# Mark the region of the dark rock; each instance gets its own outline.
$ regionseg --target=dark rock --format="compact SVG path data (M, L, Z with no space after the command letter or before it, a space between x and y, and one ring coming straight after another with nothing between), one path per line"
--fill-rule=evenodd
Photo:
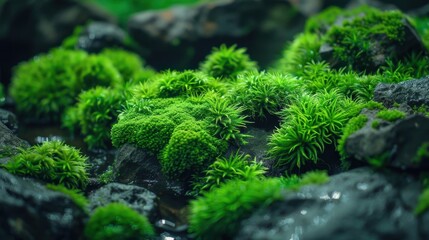
M402 169L417 170L429 169L429 165L428 161L419 161L417 157L417 153L419 149L424 143L429 142L429 118L419 115L411 115L402 120L398 120L392 123L378 119L376 120L381 122L380 127L376 128L372 127L372 123L375 119L376 112L372 111L366 111L362 112L368 117L368 123L361 129L349 136L346 142L345 149L347 154L353 159L366 162L372 159L378 159L383 166L398 168Z
M6 82L9 80L12 66L16 65L18 62L29 59L38 53L46 51L51 48L60 44L63 39L72 34L75 27L79 25L84 25L90 20L95 20L112 22L113 20L111 16L94 5L87 1L71 0L2 0L0 3L0 53L1 51L0 60L2 68L0 80Z
M393 84L381 83L377 85L374 91L374 100L381 103L387 107L391 107L395 103L402 104L406 104L411 107L425 105L429 106L429 77L424 77L424 78L405 81L400 83Z
M326 239L336 240L383 239L421 239L420 234L428 227L418 224L418 220L413 211L420 193L420 184L418 180L409 175L392 172L378 172L368 168L361 168L339 174L331 177L329 182L323 185L312 185L306 186L295 192L286 193L284 199L254 213L251 217L243 221L241 229L235 239L305 239L309 240Z
M27 142L19 138L8 128L2 123L0 121L0 163L4 163L8 160L2 157L9 157L17 153L18 152L18 148L26 148L30 146Z
M417 161L417 154L418 150L425 142L429 142L429 118L419 115L413 115L401 120L399 120L391 124L375 129L371 125L369 120L365 127L353 134L347 139L345 149L348 155L353 158L358 160L367 161L371 159L378 158L386 166L403 169L411 169L420 170L429 169L429 161Z
M302 29L304 22L304 17L293 9L287 1L234 0L212 1L193 6L177 6L166 10L156 11L146 11L132 16L128 23L129 33L146 52L143 57L153 66L159 68L194 68L212 49L224 43L229 45L236 44L240 47L246 47L252 58L264 66L279 57L286 42Z
M84 211L77 206L72 201L62 193L51 191L39 184L29 180L25 180L14 176L1 169L0 170L0 239L47 239L81 239L84 226L84 220L87 216Z
M97 190L90 194L88 198L90 202L89 206L91 211L95 210L98 207L106 205L113 202L119 202L124 204L130 207L140 213L148 217L151 221L155 221L159 217L158 210L157 197L155 194L144 188L132 185L128 185L117 183L110 183Z
M129 144L124 144L118 151L113 167L114 174L116 178L115 180L121 183L129 184L133 184L145 187L157 194L165 194L175 196L184 196L186 191L184 184L177 182L167 180L165 176L162 173L160 164L156 157L149 154L145 151Z
M91 53L97 53L101 51L105 48L124 47L125 43L126 33L121 29L117 26L113 24L105 22L93 22L86 26L83 30L78 38L76 48L84 50Z
M1 109L0 110L0 122L1 122L7 127L15 134L17 134L18 128L18 124L16 116L12 112Z

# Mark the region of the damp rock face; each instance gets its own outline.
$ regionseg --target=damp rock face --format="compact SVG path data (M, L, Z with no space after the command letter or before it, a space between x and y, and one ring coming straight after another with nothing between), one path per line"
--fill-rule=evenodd
M145 151L130 144L126 144L118 150L116 158L113 165L113 169L115 177L115 181L126 184L145 185L149 190L154 191L155 189L157 193L162 192L174 196L184 196L186 190L184 184L174 181L167 180L167 178L163 175L160 164L156 157L149 154Z
M413 211L420 193L420 184L413 176L392 172L378 172L368 168L360 168L329 177L330 181L323 185L311 185L303 187L296 192L286 193L284 199L256 212L249 218L243 221L241 229L237 234L235 239L305 239L309 240L340 239L422 239L420 234L427 232L427 225L422 221L429 216L429 212L418 218Z
M30 146L26 141L19 138L7 127L1 122L0 123L0 163L4 162L4 161L3 157L7 156L11 156L17 153L18 152L17 148L26 148Z
M0 239L44 239L48 240L53 239L80 239L82 235L84 226L84 220L87 216L84 211L74 204L68 197L61 193L52 191L33 181L20 178L10 174L0 168Z
M411 107L416 106L425 105L429 106L429 77L425 77L420 79L415 79L394 84L381 83L377 85L374 91L374 100L381 103L387 107L391 107L395 103L402 104L406 104Z
M6 110L0 109L0 122L2 123L8 128L15 134L17 133L18 129L18 124L16 116L11 112Z
M130 207L140 213L148 217L152 222L158 218L158 211L157 196L145 188L132 185L128 185L117 183L109 183L90 194L88 198L90 203L89 207L91 211L95 210L98 207L106 205L115 202L119 202L124 204Z
M124 47L125 43L126 33L122 29L115 25L110 23L104 22L93 22L86 26L83 30L79 36L76 44L76 48L83 50L90 53L97 53L101 51L105 48Z
M181 68L188 68L196 65L211 51L212 47L217 47L221 44L237 44L241 47L247 47L250 55L262 65L275 59L282 50L286 41L291 39L301 28L304 22L304 17L293 9L287 1L231 0L211 1L194 6L177 6L161 11L147 11L135 14L128 20L128 31L138 44L147 51L144 57L153 67L164 68L174 66ZM266 44L267 39L270 39L270 44Z

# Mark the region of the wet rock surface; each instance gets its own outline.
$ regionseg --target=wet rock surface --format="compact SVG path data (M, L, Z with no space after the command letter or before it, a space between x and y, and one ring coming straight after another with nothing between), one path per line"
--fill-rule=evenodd
M344 239L424 239L421 234L428 231L420 222L429 215L428 212L419 219L414 215L413 210L420 193L420 184L413 176L400 173L384 171L377 172L369 168L360 168L333 176L328 183L318 186L303 186L299 191L286 193L284 199L264 209L257 211L249 218L242 222L242 226L235 239Z
M174 181L169 181L162 173L160 164L156 157L149 154L145 151L129 144L126 144L118 150L116 158L113 165L113 169L115 176L115 181L126 184L132 184L144 186L158 194L160 193L175 196L184 196L186 191L184 184Z
M291 7L287 1L231 0L209 2L193 6L178 6L162 11L148 11L136 14L129 19L128 28L130 34L142 48L147 49L144 57L153 67L162 68L174 66L178 68L185 68L195 67L211 51L212 47L222 44L237 44L241 47L247 47L250 55L263 66L278 57L284 46L285 42L293 37L303 25L304 18ZM270 44L266 44L266 39L270 39Z
M0 122L2 123L8 128L15 134L17 134L18 130L18 124L16 116L11 112L6 110L0 109Z
M67 197L61 193L48 190L41 185L31 180L26 180L12 175L1 169L0 170L0 239L75 239L79 239L82 235L86 214Z
M132 185L128 185L117 183L110 183L91 193L88 197L90 203L89 207L91 211L95 210L98 207L106 205L113 202L119 202L124 204L130 207L140 213L148 217L152 222L159 218L157 198L155 194L144 188Z
M411 115L406 118L376 129L371 126L372 118L371 114L366 114L370 119L365 127L351 135L347 140L345 148L350 157L365 162L377 157L382 163L385 166L403 169L411 169L420 170L429 169L429 165L428 161L422 160L418 160L418 150L423 144L429 141L429 118L421 115Z
M429 105L429 77L425 77L420 79L415 79L395 84L391 84L381 83L377 85L374 91L374 100L382 103L387 107L391 107L395 103L402 104L406 104L411 107L416 106L425 105Z
M11 156L17 153L18 151L17 147L18 148L26 148L30 146L26 141L19 138L8 128L2 123L0 121L0 163L4 163L7 159L3 157L6 157Z
M122 29L115 25L110 23L104 22L93 22L86 26L83 30L79 36L76 44L76 48L92 53L97 53L101 51L105 48L125 47L125 43L126 33Z

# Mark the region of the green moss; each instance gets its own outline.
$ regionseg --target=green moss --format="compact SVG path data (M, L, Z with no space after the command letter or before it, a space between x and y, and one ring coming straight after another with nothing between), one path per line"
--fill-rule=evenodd
M249 73L242 74L238 76L237 82L232 90L228 95L232 102L237 103L243 110L246 115L250 116L253 121L260 121L278 115L279 111L291 103L293 96L298 95L301 91L298 80L291 75L278 73L269 73L263 72L259 73L255 72L247 72Z
M374 120L373 122L372 120L371 127L374 129L378 129L380 125L380 122L376 120Z
M390 109L392 110L382 110L378 112L376 116L381 119L391 122L393 122L400 119L404 119L406 117L406 113L403 112L399 110L395 109Z
M113 125L117 120L120 111L125 101L123 94L117 90L99 87L97 87L81 93L77 104L77 108L75 111L72 109L66 112L71 115L65 117L63 125L73 125L77 118L81 133L85 136L84 140L90 149L99 148L108 148L111 144L111 140L110 131Z
M76 48L77 42L78 44L79 36L81 35L83 28L82 26L76 26L72 34L65 39L63 41L61 44L61 48L72 50L75 50Z
M357 116L352 118L351 118L345 126L342 133L341 137L338 141L338 145L337 149L339 152L343 161L346 159L347 155L345 147L346 147L346 142L349 136L364 127L368 120L368 116L361 114Z
M189 231L194 234L199 238L208 239L232 239L238 230L240 225L240 221L244 219L259 208L265 207L269 205L273 202L281 199L281 192L282 186L279 179L267 179L263 180L255 179L247 181L234 180L226 183L220 187L206 193L190 203Z
M136 54L125 50L119 49L105 49L98 55L108 58L121 75L125 82L130 81L133 76L139 72L143 71L143 60Z
M421 194L418 201L416 208L415 207L414 211L416 215L420 215L426 212L429 208L429 188L426 188Z
M217 158L215 162L210 165L205 172L205 176L192 184L194 185L193 190L197 193L204 191L210 191L214 189L219 187L226 182L233 180L241 180L246 181L255 178L263 178L265 173L267 169L262 164L262 162L250 161L250 155L239 154L237 151L235 154L231 154L228 158L220 157L222 158Z
M294 190L294 191L298 190L302 187L308 185L321 185L329 181L329 177L326 171L319 171L315 170L317 171L311 171L304 174L302 176L298 176L294 174L290 176L281 178L281 182L284 188Z
M77 65L76 70L76 83L74 84L75 92L86 90L93 88L97 86L110 87L116 87L121 85L123 81L120 74L109 59L105 57L96 55L91 55L86 58L82 60L82 62Z
M319 51L321 44L321 40L317 34L307 33L302 33L295 38L293 42L286 47L281 58L278 63L277 68L282 71L285 71L291 74L298 76L303 76L304 66L311 62L317 62L321 61Z
M59 49L55 49L47 54L36 57L29 61L20 64L15 69L10 88L10 93L16 104L17 111L21 114L35 118L43 118L58 121L64 110L75 102L75 98L81 89L74 87L77 80L76 69L79 64L87 58L86 53L79 51L74 51Z
M228 47L226 45L222 45L218 48L214 48L211 54L207 56L205 60L200 67L202 71L213 77L223 79L227 79L234 80L239 73L246 71L255 70L257 66L255 62L251 61L244 48L239 48L237 49L235 45Z
M87 167L87 158L81 155L80 151L61 142L55 141L51 142L45 142L39 146L34 146L28 149L24 150L20 153L12 158L5 166L8 171L14 174L33 177L54 184L62 184L69 188L85 188L88 182L88 175L86 171Z
M389 153L385 153L375 156L373 156L367 159L367 162L372 166L376 168L380 168L384 167L389 159Z
M335 91L312 95L303 95L298 98L295 103L284 110L284 121L278 130L276 130L269 140L269 148L268 153L277 160L277 165L288 165L290 169L299 168L309 162L317 163L319 159L319 155L324 152L325 145L336 143L336 139L341 133L342 129L350 118L356 115L360 108L356 104L352 104Z
M154 238L155 232L152 226L146 217L138 213L125 205L118 203L113 203L96 209L86 225L84 232L86 239L91 240L109 240L122 239L126 240L139 239L149 239Z
M167 97L190 96L200 95L209 90L212 89L208 76L201 72L191 70L187 70L182 72L172 71L168 71L161 75L159 81L158 85L159 91L158 96L163 98Z
M335 22L338 17L339 16L343 14L344 14L344 10L340 8L336 7L329 7L320 13L308 19L305 26L305 32L322 34L326 32Z
M54 191L60 192L66 195L80 208L86 212L88 211L87 206L88 208L88 201L86 197L79 191L75 189L69 189L63 186L64 185L59 185L47 184L46 187L47 188Z
M115 175L112 166L109 166L107 170L98 176L98 181L103 184L107 184L115 180Z
M161 164L163 173L168 177L173 179L175 178L184 181L189 180L192 175L199 175L220 155L226 150L226 144L225 142L214 137L207 131L204 122L192 121L186 121L175 128L168 143L163 150L160 157Z
M417 150L415 158L413 160L414 163L418 164L422 163L423 160L428 160L429 158L429 142L423 142L421 146Z
M370 110L384 110L386 109L381 103L377 102L371 100L371 101L366 102L364 106L366 108Z

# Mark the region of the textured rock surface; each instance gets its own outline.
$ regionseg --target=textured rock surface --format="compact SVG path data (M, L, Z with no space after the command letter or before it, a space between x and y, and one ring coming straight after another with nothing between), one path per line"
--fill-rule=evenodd
M121 29L117 26L113 24L104 22L93 22L86 26L83 30L80 35L77 42L76 48L84 50L91 53L97 53L106 48L123 47L125 44L126 33Z
M185 186L177 182L168 181L162 173L160 163L155 157L148 154L143 150L128 144L126 144L118 150L116 158L113 167L113 169L117 182L128 184L130 183L146 187L150 190L155 192L169 195L183 196L185 193Z
M110 183L91 193L88 198L90 203L89 207L92 212L95 208L106 205L113 202L118 202L123 203L128 206L132 208L138 212L148 217L152 222L158 218L158 210L157 197L155 194L144 188L132 185L128 185L117 183Z
M392 124L375 129L371 127L370 120L365 127L351 135L347 140L345 148L347 153L353 158L359 160L367 161L373 158L384 158L384 165L404 169L429 169L429 161L417 161L416 155L418 150L424 142L429 142L429 118L419 115L414 115L402 120L397 121Z
M212 1L195 6L178 6L162 11L150 11L139 13L131 17L128 24L130 34L142 48L146 49L145 59L154 67L163 68L168 67L191 68L197 65L211 50L213 46L218 46L223 43L228 44L237 44L241 47L247 47L250 55L262 65L265 65L279 56L286 41L291 39L296 33L302 29L304 18L294 10L287 1L233 0L226 0L222 1ZM269 38L269 44L266 43Z
M15 134L17 133L18 129L18 124L16 116L11 112L6 110L0 109L0 122L2 123L8 128Z
M6 160L1 157L8 156L12 155L16 153L17 153L17 148L24 148L29 147L29 143L19 138L8 128L2 123L0 121L0 162L4 162Z
M374 93L374 100L382 103L387 107L391 107L394 103L405 104L412 106L429 105L429 76L424 78L411 80L395 84L391 84L381 83L376 86Z
M1 169L0 170L0 239L44 239L48 240L53 239L80 239L82 235L86 214L67 197L61 193L48 190L41 185L29 180L25 180L14 176Z
M305 239L309 240L324 239L351 239L355 240L380 239L423 239L421 234L428 231L422 221L428 217L429 213L425 213L420 220L414 215L413 211L420 193L420 184L416 179L409 175L392 172L377 172L369 168L362 168L332 176L328 183L318 186L305 186L298 191L286 194L284 200L271 205L267 208L257 211L248 219L242 222L242 228L238 233L236 239Z

